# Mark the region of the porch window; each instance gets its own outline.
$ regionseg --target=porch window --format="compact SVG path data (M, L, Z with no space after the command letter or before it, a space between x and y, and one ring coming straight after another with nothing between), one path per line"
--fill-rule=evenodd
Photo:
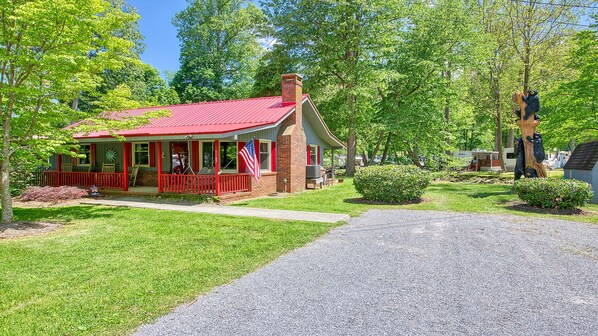
M318 163L317 152L317 145L310 145L309 147L310 153L309 151L310 159L310 165L317 165Z
M145 167L149 167L149 143L134 143L133 146L133 154L132 158L133 160L132 164L135 165L139 164L141 166Z
M214 168L214 143L212 142L202 142L201 153L201 167L210 169Z
M222 171L232 171L237 172L237 157L238 159L237 142L220 142L220 167Z
M271 171L271 142L267 140L259 140L259 151L260 169L263 171Z
M80 147L78 153L80 155L85 155L85 157L78 157L77 160L77 165L82 166L89 166L91 163L91 145L80 145Z

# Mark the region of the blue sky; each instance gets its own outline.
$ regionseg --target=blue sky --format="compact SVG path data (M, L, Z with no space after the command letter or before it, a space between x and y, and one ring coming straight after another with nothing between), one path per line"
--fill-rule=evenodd
M141 16L139 23L141 32L145 38L146 49L141 58L144 62L154 66L162 74L165 70L174 71L178 70L180 49L176 28L171 24L175 14L185 8L188 3L184 0L129 0L128 3L137 8L138 12Z

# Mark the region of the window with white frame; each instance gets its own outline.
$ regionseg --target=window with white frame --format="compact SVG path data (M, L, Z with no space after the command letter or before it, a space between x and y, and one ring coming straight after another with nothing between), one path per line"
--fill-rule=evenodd
M85 155L85 157L78 157L77 160L77 165L82 166L89 166L91 163L91 145L87 144L89 145L80 145L78 153L80 155Z
M260 166L260 170L265 171L271 171L271 141L267 140L259 140L259 154Z
M317 150L318 146L316 145L311 145L309 146L310 150L310 165L317 165L318 163L317 157L318 155Z
M134 143L133 146L133 153L132 157L133 161L132 164L135 165L139 164L138 165L146 167L149 167L149 154L150 156L149 147L149 143Z

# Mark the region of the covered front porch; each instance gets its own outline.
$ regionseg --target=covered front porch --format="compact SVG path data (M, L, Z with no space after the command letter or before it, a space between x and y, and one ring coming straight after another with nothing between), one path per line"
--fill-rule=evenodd
M193 169L190 158L193 154L197 157L192 160L196 165L200 163L198 146L191 142L181 150L177 149L168 142L164 142L167 148L163 148L162 141L151 142L146 144L142 143L112 143L104 146L108 153L115 153L122 152L123 154L107 163L104 157L97 157L96 153L100 145L81 145L84 150L79 152L87 153L85 158L65 158L61 155L57 155L52 163L54 168L40 173L39 182L40 186L75 186L88 189L94 186L101 190L113 190L128 191L142 168L147 182L140 187L159 193L199 194L220 196L226 194L241 192L248 192L252 190L252 180L251 175L245 173L233 172L221 169L221 159L222 155L220 140L213 140L203 153L205 163L210 163L210 167L196 167L197 171ZM163 162L167 155L171 158L170 162ZM106 165L115 171L105 171ZM206 156L207 153L213 151L213 155ZM177 163L172 162L173 158L178 159Z

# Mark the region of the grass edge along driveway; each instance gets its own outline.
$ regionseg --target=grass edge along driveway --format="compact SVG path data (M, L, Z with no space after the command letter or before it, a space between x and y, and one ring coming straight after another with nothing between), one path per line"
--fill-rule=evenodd
M82 206L37 209L15 209L16 220L61 222L65 224L62 229L42 236L0 241L0 335L125 335L144 323L150 322L182 303L187 302L219 285L226 284L268 263L282 254L314 240L331 229L336 224L272 220L141 209Z
M345 179L345 183L339 183L321 190L309 191L277 198L267 197L250 200L240 201L231 205L251 207L336 213L344 213L356 216L370 209L396 209L445 211L475 213L509 214L523 216L546 217L598 224L598 205L591 204L584 207L583 211L591 215L567 215L551 214L549 210L543 209L536 209L522 205L518 197L511 189L511 185L497 184L475 184L459 182L434 182L426 191L421 202L410 204L384 205L376 204L369 204L363 201L360 194L355 190L352 179Z

